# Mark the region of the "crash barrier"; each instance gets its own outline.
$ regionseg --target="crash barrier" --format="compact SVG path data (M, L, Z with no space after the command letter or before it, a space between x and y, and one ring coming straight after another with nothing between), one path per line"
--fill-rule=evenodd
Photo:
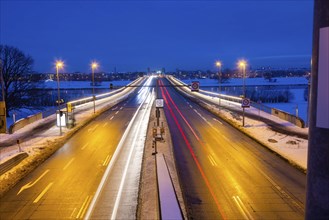
M21 119L17 121L9 127L9 134L13 134L13 133L29 124L30 124L36 121L49 116L55 113L58 108L54 108L49 110L48 110L43 113L38 113L34 115L29 116L26 118ZM124 89L130 86L138 83L144 79L144 77L140 77L127 85L122 87L122 88L116 90L108 93L102 94L96 96L96 100L102 99L123 91ZM89 102L93 101L93 97L89 97L82 99L78 100L69 102L65 105L62 104L60 108L69 107L71 108Z
M26 118L21 119L15 122L14 124L10 125L9 130L9 134L13 134L13 133L29 124L33 123L34 122L43 118L42 113L39 113L29 116Z
M8 171L17 165L24 159L29 156L28 155L26 152L22 152L16 155L12 158L1 164L0 165L0 176Z
M159 219L178 219L176 220L183 219L183 217L182 212L180 207L179 204L170 174L163 154L157 154L156 159L157 174L158 192L160 207L160 212L161 218Z
M299 117L296 116L278 109L272 108L269 107L259 103L250 101L251 105L251 106L268 113L273 115L281 119L289 122L296 125L297 126L303 128L305 127L305 123L304 120ZM220 97L221 99L238 103L242 103L242 98L240 97L229 96L221 94ZM190 86L174 77L170 76L168 78L171 82L175 84L179 84L188 88ZM214 96L217 95L218 98L218 94L212 92L201 90L200 91L200 92Z
M144 77L141 77L137 79L125 86L124 86L121 88L114 91L102 94L95 96L95 101L98 100L111 96L118 93L122 91L126 88L132 85L140 82L143 78ZM70 112L77 106L80 105L90 102L94 100L94 97L92 96L90 97L89 97L73 101L68 102L66 105L67 111Z

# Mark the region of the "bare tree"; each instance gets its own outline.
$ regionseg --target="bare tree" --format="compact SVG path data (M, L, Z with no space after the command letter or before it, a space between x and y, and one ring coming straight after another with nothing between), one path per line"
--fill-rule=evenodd
M17 48L10 46L4 45L0 45L0 62L1 84L2 88L1 99L6 102L6 113L9 117L9 111L22 108L33 108L28 104L33 96L33 90L37 86L35 82L31 81L31 77L33 62L34 62L31 56L25 54Z

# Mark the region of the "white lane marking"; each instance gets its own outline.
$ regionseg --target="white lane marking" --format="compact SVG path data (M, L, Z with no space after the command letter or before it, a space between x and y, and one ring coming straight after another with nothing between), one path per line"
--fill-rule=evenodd
M64 166L63 170L66 170L75 159L76 158L73 158Z
M109 156L108 154L107 156L104 162L103 161L103 166L106 166L109 162L111 158L110 154Z
M201 113L200 113L195 109L193 109L204 121L211 125L206 118L201 115Z
M118 111L116 112L114 113L117 114L120 112Z
M95 130L99 125L100 124L96 124L93 128L90 128L89 127L88 132L92 132L90 131L94 132Z
M81 149L82 150L84 150L89 144L89 142L85 144Z
M218 120L219 119L213 118L213 120L221 124L222 126L223 123Z
M103 127L107 126L108 124L108 123L107 121L104 125L103 123Z
M300 204L299 204L286 192L271 178L260 169L261 168L255 167L273 186L279 191L282 195L283 196L291 201L291 204L292 202L294 206L300 210L303 210L303 206L302 208Z
M122 110L124 108L122 107L121 106L119 110Z
M213 166L217 166L217 163L214 158L210 155L208 155L208 158Z
M22 187L21 188L17 194L18 195L24 190L29 188L35 185L39 180L43 178L43 176L44 176L51 170L47 169L41 176L32 183L32 182L27 183L27 184Z
M88 207L88 205L90 202L92 198L91 196L87 196L82 205L76 217L77 218L82 218Z
M139 135L139 132L136 132L132 143L132 146L129 153L128 159L126 163L124 171L119 188L117 196L115 202L111 217L111 219L116 219L117 212L119 207L119 204L121 199L123 187L125 183L126 177L128 172L128 168L131 160L133 151L134 151L137 139ZM145 111L144 111L142 116L142 120L140 120L138 125L137 128L138 128L137 130L139 131L141 127L148 109L150 108L153 102L153 96L151 96L151 100L148 104ZM146 99L149 97L147 97L142 104L144 104Z
M226 136L222 135L222 136L227 142L231 142Z
M188 106L191 108L193 108L193 106L191 105Z
M253 217L252 216L246 207L241 200L239 196L234 196L232 197L233 199L236 203L240 211L243 215L245 219L248 219L253 220Z
M53 182L52 182L47 185L47 186L40 194L33 202L33 203L37 203L45 194L50 188L53 184Z
M113 116L109 119L111 120L115 117Z
M86 215L84 219L90 219L90 217L98 199L100 195L100 193L103 188L108 175L112 169L120 151L123 146L125 140L137 116L139 111L144 103L146 99L144 99L144 100L140 105L134 114L134 115L130 121L124 133L121 138L119 143L116 149L114 155L113 153L112 159L106 169L104 173L101 181L93 198L87 211Z
M73 218L73 216L77 208L74 208L70 216L70 218Z

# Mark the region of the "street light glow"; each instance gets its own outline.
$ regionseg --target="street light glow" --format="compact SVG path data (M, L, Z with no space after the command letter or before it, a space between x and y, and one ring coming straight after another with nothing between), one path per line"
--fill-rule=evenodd
M61 69L64 65L63 61L59 61L61 60L57 61L56 62L56 68Z
M93 69L99 68L98 67L98 63L96 62L92 62L91 66L92 68Z
M220 61L216 61L216 65L217 67L221 67L221 65L222 65Z
M245 60L240 60L238 63L239 67L243 67L242 68L246 67L247 64Z

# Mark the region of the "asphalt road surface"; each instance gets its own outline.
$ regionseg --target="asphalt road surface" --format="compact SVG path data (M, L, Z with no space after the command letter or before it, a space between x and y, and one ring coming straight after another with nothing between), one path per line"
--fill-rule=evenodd
M4 195L0 202L0 219L56 219L83 218L86 214L88 208L92 201L100 183L103 175L112 158L118 144L129 123L140 105L144 102L146 96L144 92L136 92L136 96L115 106L98 117L78 132L60 149L56 153ZM112 181L122 181L120 179Z
M174 88L168 86L169 82L164 78L159 81L161 95L166 103L164 108L173 139L174 153L188 213L189 219L304 219L305 197L306 175L301 172L256 142L220 119L181 96Z

